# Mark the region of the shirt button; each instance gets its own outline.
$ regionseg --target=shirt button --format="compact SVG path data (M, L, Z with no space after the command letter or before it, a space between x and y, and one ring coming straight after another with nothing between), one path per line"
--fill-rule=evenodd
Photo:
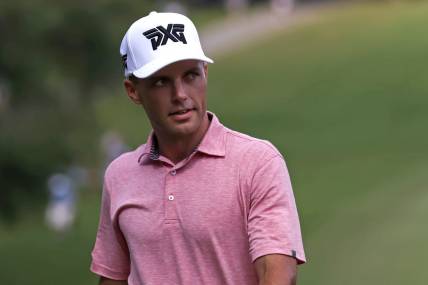
M176 171L175 169L171 171L171 175L175 176L177 172Z
M173 195L169 195L168 198L168 200L173 201L174 200L174 196Z

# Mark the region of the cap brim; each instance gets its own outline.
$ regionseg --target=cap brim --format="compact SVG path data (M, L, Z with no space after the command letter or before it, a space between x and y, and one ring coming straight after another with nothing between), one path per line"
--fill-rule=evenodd
M176 55L169 57L163 57L149 63L137 70L132 73L135 77L140 78L146 78L157 72L159 70L170 64L180 61L185 60L198 60L203 61L209 63L213 63L214 61L204 55L196 55L186 54L182 54L180 55Z

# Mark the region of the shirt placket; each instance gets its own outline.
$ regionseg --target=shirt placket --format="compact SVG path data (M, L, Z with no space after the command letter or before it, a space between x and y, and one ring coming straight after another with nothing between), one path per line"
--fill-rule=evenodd
M165 202L165 223L169 224L178 222L177 209L177 203L179 202L177 198L177 190L178 182L177 184L178 177L178 173L177 169L173 167L166 175L165 182L164 198Z
M180 200L179 198L183 196L179 192L180 188L184 187L184 185L180 185L180 171L183 171L186 165L192 158L196 152L195 150L188 158L181 162L173 166L168 172L165 179L165 188L164 192L165 202L165 223L171 224L179 221L178 211Z
M195 154L197 151L197 146L192 153L188 158L181 162L175 165L172 164L171 161L160 155L157 141L156 137L153 137L153 142L151 146L150 153L150 159L164 163L164 166L171 167L166 175L165 180L164 196L165 222L167 224L173 224L179 222L178 211L178 202L180 202L176 195L179 189L178 174L179 169L183 168Z

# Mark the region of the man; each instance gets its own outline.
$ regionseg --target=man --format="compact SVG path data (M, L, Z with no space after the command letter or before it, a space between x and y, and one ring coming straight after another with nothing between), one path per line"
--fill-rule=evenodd
M143 107L153 129L146 142L135 150L124 154L110 164L106 171L98 233L92 256L91 270L100 276L100 284L161 285L285 285L296 284L296 264L305 262L298 217L289 177L283 158L269 142L256 139L224 127L213 113L207 111L206 94L209 58L204 55L195 26L187 17L178 14L153 12L132 24L122 42L120 50L124 63L126 77L124 84L128 97L135 103Z

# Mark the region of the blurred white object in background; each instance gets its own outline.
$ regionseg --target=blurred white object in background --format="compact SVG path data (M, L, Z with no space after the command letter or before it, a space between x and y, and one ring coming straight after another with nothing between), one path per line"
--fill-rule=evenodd
M109 130L111 131L105 132L101 138L101 147L103 151L104 155L105 164L107 165L116 158L123 153L129 150L129 148L125 143L121 135L115 131Z
M291 13L294 7L294 0L271 0L270 3L271 9L276 13L281 13L286 14Z
M244 10L248 7L248 1L246 0L225 0L225 4L227 11L231 13L240 12Z
M48 205L46 209L45 216L46 223L49 228L59 233L64 233L71 229L75 219L76 213L76 186L72 178L67 175L60 173L55 173L48 180L48 185L50 197Z

